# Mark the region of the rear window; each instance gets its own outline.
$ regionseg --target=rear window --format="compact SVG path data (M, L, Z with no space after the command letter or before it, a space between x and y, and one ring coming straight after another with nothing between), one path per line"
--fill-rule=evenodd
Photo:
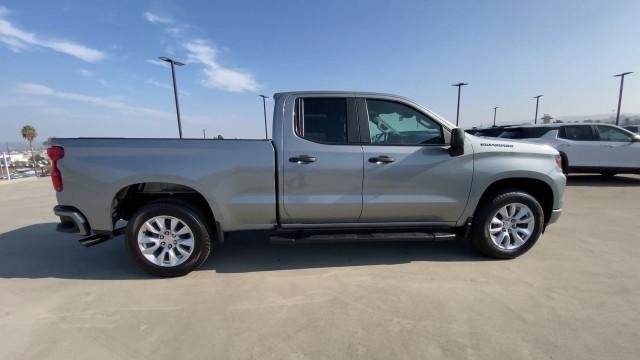
M511 128L504 131L499 137L503 138L516 139L524 139L539 138L543 136L552 129L551 128L545 127L529 127L525 128Z
M308 140L321 143L336 144L343 144L347 143L347 106L345 98L299 98L297 101L297 106L295 128L297 135Z

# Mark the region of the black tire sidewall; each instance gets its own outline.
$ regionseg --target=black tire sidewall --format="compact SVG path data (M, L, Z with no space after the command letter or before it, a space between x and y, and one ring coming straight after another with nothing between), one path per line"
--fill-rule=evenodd
M541 205L530 195L526 193L515 191L497 194L484 205L478 214L477 219L474 223L474 231L472 231L473 243L478 250L486 255L497 258L504 259L509 259L517 257L523 254L533 247L541 235L544 224L544 214ZM496 246L491 239L489 231L489 224L494 213L504 206L511 203L521 203L529 207L532 212L535 219L534 228L531 237L527 240L525 244L515 249L509 250L502 249Z
M196 268L204 262L208 256L210 251L210 236L202 217L195 209L172 202L155 202L144 206L135 213L130 220L127 226L125 240L130 253L136 262L146 271L153 275L166 277L181 276L190 272ZM180 265L173 267L164 267L156 265L150 262L142 255L137 242L137 236L140 229L144 222L156 216L171 216L179 219L189 226L193 233L194 237L194 250L189 259Z

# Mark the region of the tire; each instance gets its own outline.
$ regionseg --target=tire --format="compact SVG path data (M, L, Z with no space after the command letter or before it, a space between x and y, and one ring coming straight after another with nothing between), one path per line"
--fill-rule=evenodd
M185 275L197 268L207 260L211 250L211 235L208 229L206 219L198 209L185 202L170 200L160 200L146 205L139 209L128 222L125 239L127 247L132 257L144 270L153 275L164 277L173 277ZM147 250L145 255L143 248Z
M476 250L487 256L499 259L512 259L525 253L536 243L541 234L544 222L544 215L542 207L536 199L527 193L516 190L510 190L497 193L484 200L480 205L474 217L470 235L472 244ZM520 209L528 210L529 215L522 215L519 220ZM503 217L504 210L510 216ZM526 229L529 233L525 240ZM495 219L501 222L491 222Z

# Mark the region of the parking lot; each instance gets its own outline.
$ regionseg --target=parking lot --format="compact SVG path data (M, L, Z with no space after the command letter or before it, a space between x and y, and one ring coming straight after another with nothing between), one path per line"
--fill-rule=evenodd
M457 243L396 243L275 246L263 239L232 238L217 247L203 268L183 278L159 279L145 275L128 257L121 238L87 249L77 244L74 236L56 233L52 208L56 200L49 179L41 178L0 184L0 309L0 359L146 359L167 358L192 359L397 359L422 358L469 359L638 359L640 348L640 176L618 176L612 179L586 175L569 177L563 216L530 252L513 261L498 261L481 258Z

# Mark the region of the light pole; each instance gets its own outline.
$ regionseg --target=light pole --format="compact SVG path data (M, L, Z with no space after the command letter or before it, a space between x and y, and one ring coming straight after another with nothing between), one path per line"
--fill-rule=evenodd
M537 122L537 118L539 102L539 98L543 96L544 95L537 95L537 96L532 97L536 99L536 106L534 118L534 124L538 123Z
M202 129L203 135L203 139L206 139L206 132L204 128Z
M179 107L178 95L176 79L175 72L175 66L181 66L185 65L182 62L176 61L167 57L159 57L160 60L170 63L171 67L172 74L173 86L175 102L177 116L179 135L180 140L183 138L182 133L180 114Z
M492 108L494 109L493 126L495 127L496 125L496 121L497 109L500 107L496 107Z
M453 86L459 87L458 88L457 109L456 118L456 126L458 126L459 122L459 117L460 103L461 87L470 84L461 82L459 83L450 85Z
M620 125L619 124L619 119L621 107L622 94L623 92L624 78L625 76L634 73L632 72L626 72L615 75L613 76L616 77L620 77L620 86L618 103L616 119L616 126Z
M259 97L261 97L263 102L264 123L265 129L265 139L268 139L267 121L266 108L266 98L270 98L268 96L260 94Z

